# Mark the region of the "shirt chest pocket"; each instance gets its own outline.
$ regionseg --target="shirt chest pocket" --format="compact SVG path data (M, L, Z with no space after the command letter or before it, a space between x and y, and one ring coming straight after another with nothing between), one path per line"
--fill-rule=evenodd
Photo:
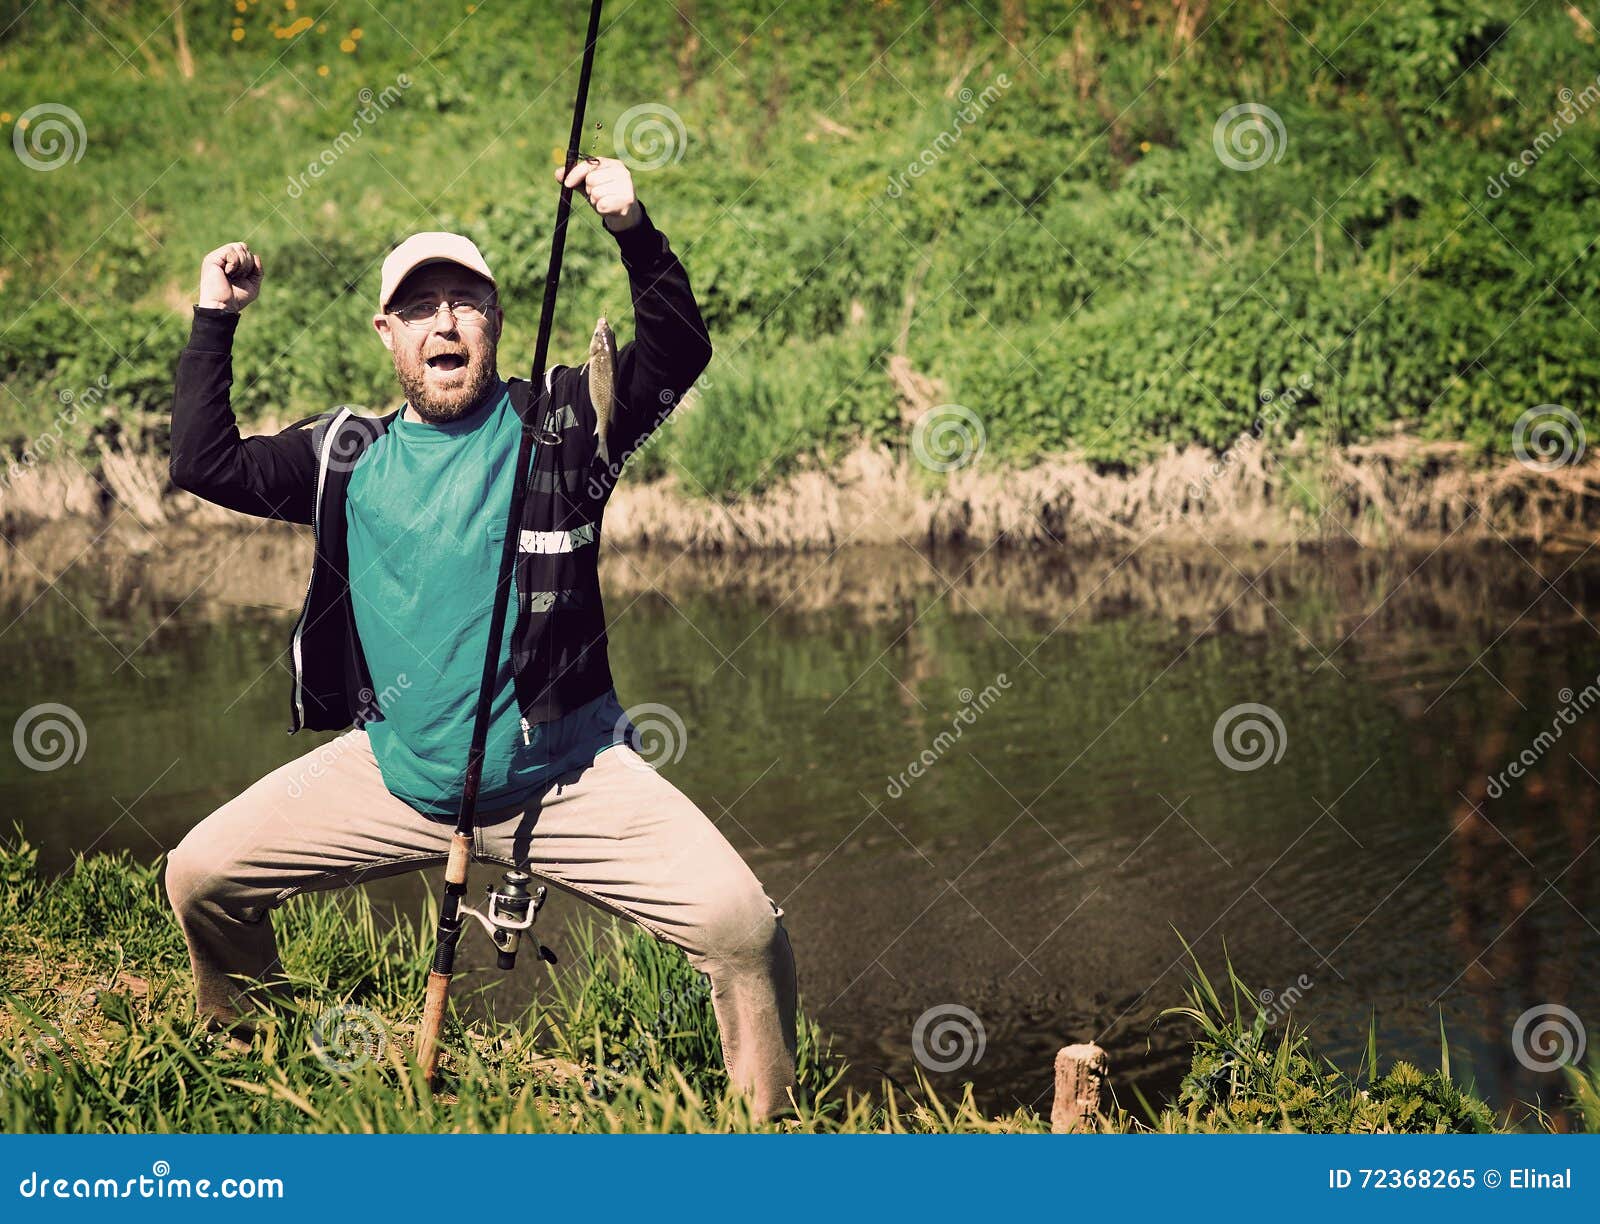
M489 521L485 529L487 562L487 578L491 583L498 578L500 561L508 525L505 518ZM513 567L511 589L514 601L519 586L516 573L518 566L514 563Z

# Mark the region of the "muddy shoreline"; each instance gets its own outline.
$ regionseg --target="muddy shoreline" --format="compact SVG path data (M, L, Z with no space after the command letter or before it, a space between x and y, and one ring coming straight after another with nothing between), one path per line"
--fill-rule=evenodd
M1590 457L1546 469L1516 459L1488 460L1464 443L1429 442L1397 434L1380 442L1326 452L1295 444L1272 446L1248 434L1221 454L1196 447L1172 451L1136 469L1115 470L1067 454L1012 468L985 456L949 472L932 473L905 452L862 445L825 467L802 471L746 496L715 498L675 473L650 482L623 480L607 509L606 539L613 546L729 554L828 552L856 545L926 548L1136 549L1150 543L1198 549L1255 545L1347 545L1365 548L1431 548L1447 542L1497 540L1540 547L1586 549L1600 531L1600 464ZM151 449L113 449L103 444L94 463L63 457L11 467L0 481L0 529L14 542L51 522L78 517L112 527L127 521L158 533L180 526L258 530L262 523L210 504L171 486L164 456Z

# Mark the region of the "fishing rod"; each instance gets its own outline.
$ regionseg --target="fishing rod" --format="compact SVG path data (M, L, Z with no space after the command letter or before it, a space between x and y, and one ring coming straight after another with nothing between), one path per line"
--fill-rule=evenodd
M522 423L506 534L499 565L486 652L458 817L448 856L433 958L417 1040L417 1056L427 1085L433 1087L439 1058L440 1038L457 947L465 916L480 921L498 948L497 965L502 969L513 968L519 939L532 925L547 889L527 890L532 875L522 871L507 871L498 890L490 888L486 914L463 906L494 686L500 663L499 652L527 489L524 473L530 463L534 442L557 446L561 438L546 427L536 429L533 423L546 407L543 381L573 189L562 182L533 361L532 386L543 393ZM563 177L582 159L579 148L603 0L592 0ZM553 963L553 955L540 945L540 957Z

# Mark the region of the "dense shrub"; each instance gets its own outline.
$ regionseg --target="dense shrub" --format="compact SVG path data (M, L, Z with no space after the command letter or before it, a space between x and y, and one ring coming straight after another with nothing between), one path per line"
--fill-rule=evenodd
M805 463L826 462L859 437L900 441L904 424L884 360L903 342L914 366L984 417L991 453L1016 460L1066 446L1119 465L1175 444L1226 445L1256 418L1263 394L1312 381L1281 425L1327 444L1345 444L1401 424L1505 452L1513 423L1529 406L1558 402L1588 421L1600 382L1593 236L1600 224L1600 132L1590 27L1562 5L1539 3L1513 21L1483 0L1391 0L1380 21L1332 3L1026 6L809 5L803 17L729 0L695 5L691 22L657 5L629 8L602 43L585 146L608 155L629 107L669 108L682 124L681 158L635 173L641 196L687 262L718 350L700 401L640 466L721 495L751 488ZM219 242L246 235L268 263L267 290L240 330L235 401L243 417L294 417L342 402L385 411L399 396L369 319L382 254L415 228L459 228L477 237L503 277L510 319L501 368L516 373L531 356L555 197L548 170L565 133L580 14L549 8L461 15L403 0L357 37L339 6L291 38L284 12L251 3L188 30L196 74L181 75L166 32L117 58L79 52L87 35L70 8L27 6L0 39L11 107L58 100L83 116L85 156L48 173L0 164L0 378L15 394L0 439L16 451L48 421L61 392L107 379L122 409L163 412L200 256ZM568 245L553 360L576 361L599 309L629 328L626 280L596 220L580 207ZM1241 102L1269 106L1282 122L1279 156L1250 171L1229 168L1213 144L1218 117ZM380 90L410 80L352 140L362 89ZM120 4L129 29L161 28L167 11L153 0ZM290 178L337 147L331 166L296 193Z

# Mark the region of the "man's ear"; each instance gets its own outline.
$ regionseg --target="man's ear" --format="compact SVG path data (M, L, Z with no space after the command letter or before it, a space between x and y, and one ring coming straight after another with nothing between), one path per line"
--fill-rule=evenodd
M392 352L394 347L394 337L390 323L386 315L378 314L371 319L386 348Z

